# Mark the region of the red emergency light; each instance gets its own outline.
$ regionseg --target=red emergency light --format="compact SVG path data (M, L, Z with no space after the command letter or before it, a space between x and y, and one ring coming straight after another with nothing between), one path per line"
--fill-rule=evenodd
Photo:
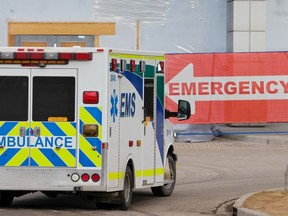
M99 92L97 91L84 91L83 94L83 103L86 104L97 104L99 101Z
M161 61L159 62L160 68L160 72L163 73L164 73L164 68L165 70L164 65L165 65L163 61Z
M85 61L92 60L92 53L75 53L74 55L74 59L77 60L81 60Z
M117 65L117 59L113 58L111 61L111 71L116 71Z
M64 60L72 60L74 56L73 53L59 53L58 56L59 59Z
M44 58L44 53L42 52L32 52L34 53L30 53L30 59L37 60L45 59Z
M15 52L14 55L14 59L19 60L26 60L30 58L30 53L28 52Z
M131 72L135 72L136 67L135 60L130 60L130 70Z

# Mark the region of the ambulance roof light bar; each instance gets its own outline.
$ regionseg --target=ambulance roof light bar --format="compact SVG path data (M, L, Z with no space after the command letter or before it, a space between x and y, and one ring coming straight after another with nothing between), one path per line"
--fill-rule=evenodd
M5 60L69 60L84 61L88 61L92 60L92 54L91 52L79 53L67 53L61 52L57 53L53 52L43 52L39 51L35 52L23 52L21 48L21 51L13 52L1 52L0 55L0 59Z
M59 53L53 52L48 52L40 51L38 48L37 51L33 51L29 52L30 51L21 48L16 51L18 52L0 52L0 64L8 64L6 65L15 64L21 64L22 66L33 67L31 66L40 67L46 67L46 65L65 65L69 64L69 61L91 61L93 56L92 52L80 52L76 53L60 52Z

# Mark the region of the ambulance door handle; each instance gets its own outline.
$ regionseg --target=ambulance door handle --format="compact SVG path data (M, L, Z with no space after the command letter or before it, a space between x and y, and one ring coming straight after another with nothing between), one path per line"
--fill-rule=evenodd
M40 127L34 127L34 135L35 137L39 137L40 135Z
M20 137L25 137L26 135L26 128L24 127L20 127Z
M143 124L146 120L146 108L144 107L142 107L143 111L143 118L142 122Z

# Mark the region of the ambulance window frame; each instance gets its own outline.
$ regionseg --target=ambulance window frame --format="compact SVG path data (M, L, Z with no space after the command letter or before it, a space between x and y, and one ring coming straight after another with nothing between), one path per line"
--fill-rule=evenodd
M32 81L33 83L33 87L32 94L33 98L32 107L32 120L35 121L48 122L48 118L52 116L55 117L67 117L69 122L75 122L75 117L76 85L76 81L75 77L71 76L66 77L46 76L34 76Z
M145 78L144 81L144 102L145 114L145 118L146 120L149 119L149 121L153 121L154 117L154 106L155 88L155 79L151 78Z
M0 76L0 121L28 121L28 116L29 96L29 76L7 76L3 75L5 76Z

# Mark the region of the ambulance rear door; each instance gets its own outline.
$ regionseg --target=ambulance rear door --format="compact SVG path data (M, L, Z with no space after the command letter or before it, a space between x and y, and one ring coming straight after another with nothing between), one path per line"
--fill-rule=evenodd
M13 69L8 67L0 69L0 166L10 167L29 166L29 136L30 120L29 107L30 107L29 85L30 69Z
M76 125L77 125L76 107L77 77L77 69L43 69L31 69L31 107L30 112L31 117L30 146L30 166L45 167L76 167L77 163L76 145L77 139Z

